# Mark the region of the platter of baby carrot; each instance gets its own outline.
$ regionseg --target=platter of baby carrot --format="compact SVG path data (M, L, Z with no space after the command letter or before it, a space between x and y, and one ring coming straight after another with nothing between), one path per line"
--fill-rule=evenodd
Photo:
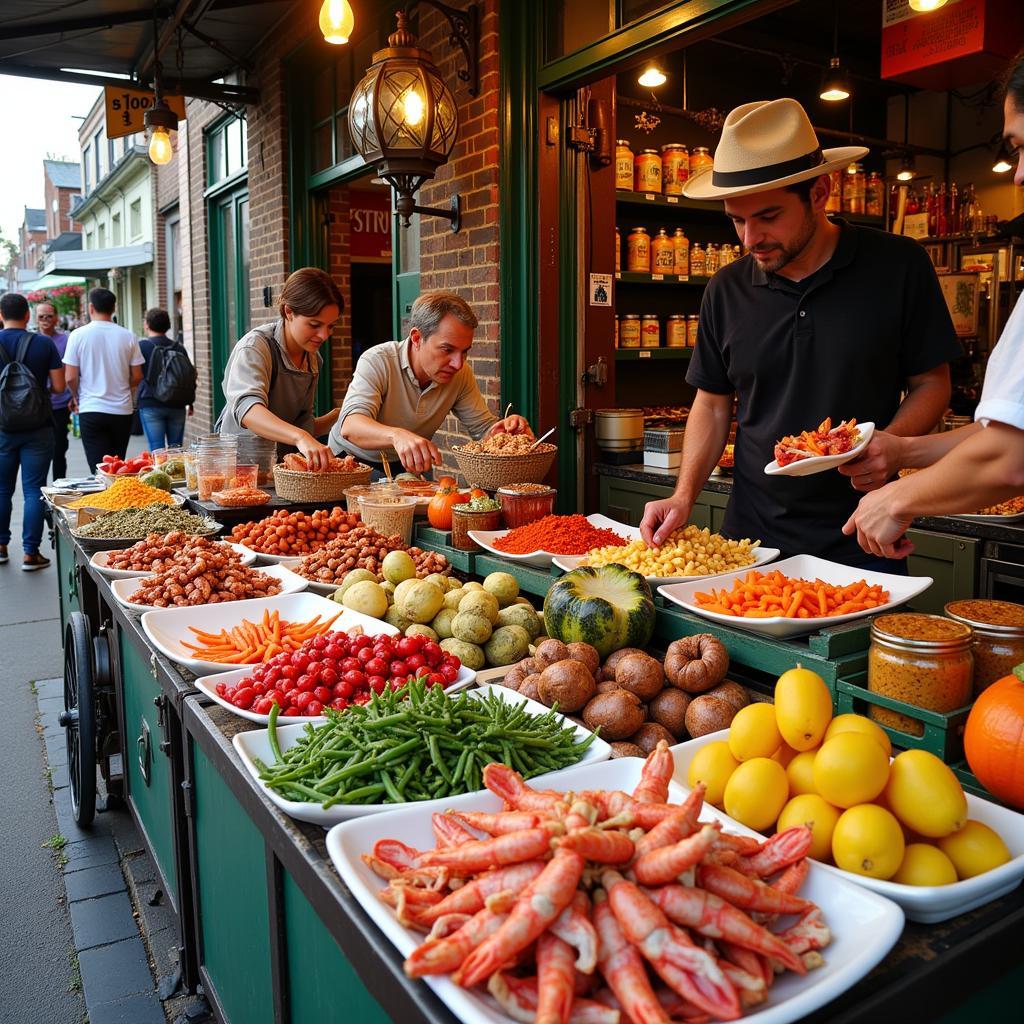
M660 586L659 594L686 610L716 622L777 638L796 636L882 612L905 603L925 591L933 582L931 577L898 575L860 569L808 555L797 555L775 563L766 571L748 569L717 577L712 587L707 581Z

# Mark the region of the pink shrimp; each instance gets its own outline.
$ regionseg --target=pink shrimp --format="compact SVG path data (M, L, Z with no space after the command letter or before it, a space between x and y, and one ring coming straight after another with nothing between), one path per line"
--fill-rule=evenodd
M798 825L786 829L769 838L756 854L741 857L736 865L737 870L754 877L765 878L781 870L805 857L810 848L813 836L811 830L805 825Z
M456 847L466 842L477 841L477 836L471 832L461 823L443 814L436 813L432 815L432 828L436 841L437 849L444 849Z
M493 761L483 769L483 782L487 789L504 800L515 810L536 812L548 816L564 818L567 808L567 802L564 795L549 791L538 791L529 786L519 773L505 765Z
M538 1001L534 1024L568 1024L574 1000L575 975L573 966L575 955L572 947L546 930L537 938L536 949Z
M445 866L464 875L471 875L495 867L519 863L544 856L550 849L551 835L547 829L538 828L520 831L485 840L474 840L449 849L428 851L419 855L416 860L417 866Z
M381 877L396 877L403 872L416 867L416 859L420 852L395 839L381 839L376 842L371 855L363 854L362 859L379 875L378 865L386 869L390 868L393 873L389 875L381 875Z
M554 841L559 848L574 850L582 854L587 860L604 864L625 864L632 860L634 853L634 843L624 832L588 827L577 829Z
M448 973L457 969L475 949L489 937L496 933L508 917L508 913L497 913L485 908L469 919L451 935L443 938L429 938L412 952L402 965L406 975L411 978Z
M538 977L518 978L503 971L497 971L488 980L488 990L506 1013L516 1021L526 1024L534 1024L540 1000ZM569 1024L620 1024L620 1015L618 1011L594 1000L574 997L568 1020Z
M519 893L543 871L546 862L534 860L484 873L474 880L446 895L440 903L425 910L418 916L422 924L429 924L439 917L452 913L475 914L485 906L489 898L506 891Z
M636 856L640 857L656 849L673 844L692 835L698 827L698 817L703 804L705 789L704 784L699 784L673 814L667 817L636 841Z
M674 774L674 762L667 742L662 739L647 757L643 766L640 779L632 794L634 799L641 803L665 803L668 799L668 788Z
M809 872L810 864L806 857L788 866L770 885L777 890L793 895L797 894L805 881Z
M766 981L760 971L756 973L750 972L728 961L719 961L719 965L739 995L741 1006L745 1010L764 1002L768 996Z
M598 941L597 933L589 915L590 903L588 896L584 891L577 889L572 901L549 926L549 931L577 951L575 965L575 969L585 975L592 975L597 963Z
M716 823L704 825L699 832L672 845L654 849L640 857L632 867L638 882L644 885L655 886L671 882L700 861L712 848L716 840L720 826Z
M831 942L831 932L823 920L820 908L816 907L803 915L796 923L786 930L778 934L778 938L793 953L799 955L826 947Z
M754 837L725 832L721 832L716 848L721 851L726 850L743 856L755 854L762 848L763 842Z
M767 959L763 956L738 944L723 940L718 940L718 947L725 960L751 976L761 979L765 987L770 987L774 979L774 969Z
M465 812L450 810L445 813L473 828L492 836L496 836L518 831L540 827L543 821L539 814L523 811L514 811L492 814L481 812Z
M697 867L697 879L699 886L719 896L743 910L777 914L800 914L814 907L813 903L773 888L759 881L723 865L702 864Z

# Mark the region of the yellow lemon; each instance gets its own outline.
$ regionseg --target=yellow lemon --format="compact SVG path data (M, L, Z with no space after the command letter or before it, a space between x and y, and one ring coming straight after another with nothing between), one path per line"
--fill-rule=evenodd
M813 769L814 785L817 792L833 805L844 808L871 801L881 793L886 784L889 772L889 761L879 744L867 735L850 732L838 734L824 743L816 754Z
M949 767L933 754L922 750L908 750L898 755L892 762L885 791L885 800L901 822L920 835L930 838L939 838L950 834L962 827L967 818L967 802L961 784Z
M991 870L1011 860L1011 855L1003 839L990 827L975 820L967 820L963 827L958 831L937 841L938 848L952 861L959 879L967 879Z
M872 736L882 745L887 757L891 757L892 751L891 741L883 729L873 721L861 715L851 713L838 716L832 719L825 733L825 741L842 732L860 732Z
M772 757L772 759L778 762L785 768L797 754L798 751L789 746L787 743L783 742Z
M804 824L812 830L812 842L808 856L827 863L831 861L832 837L835 826L840 816L840 811L816 794L803 794L794 797L788 801L778 818L777 828L780 832L787 828Z
M816 750L812 750L799 753L785 766L791 794L795 795L808 794L818 794L814 784L813 769Z
M751 828L761 831L768 829L775 823L788 798L788 785L785 770L776 762L767 757L756 757L741 763L729 777L724 794L724 806L727 814Z
M782 737L788 745L798 751L808 750L819 745L832 718L832 699L826 684L820 676L798 664L795 668L783 673L777 681L774 692L776 720Z
M687 782L691 788L702 782L706 787L705 800L713 805L721 805L728 780L740 764L733 756L726 741L716 741L706 745L697 752L690 764L687 773Z
M858 874L880 879L889 879L897 872L904 858L905 844L899 822L889 811L872 804L863 804L849 808L842 813L834 829L832 839L832 851L835 864L842 869Z
M903 860L898 871L892 876L891 881L902 884L917 886L936 886L950 884L957 881L956 869L948 856L935 846L925 843L913 843L906 846Z
M759 701L738 710L729 728L728 744L733 756L741 762L754 758L771 758L782 743L773 705Z

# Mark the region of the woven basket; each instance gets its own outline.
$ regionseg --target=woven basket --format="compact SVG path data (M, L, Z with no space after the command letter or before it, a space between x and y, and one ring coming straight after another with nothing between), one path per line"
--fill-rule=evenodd
M466 451L458 446L453 446L452 450L462 473L470 483L492 492L503 486L519 483L541 483L548 473L557 454L557 447L553 446L550 450L520 455L494 455Z
M334 501L342 499L344 490L356 484L369 483L373 470L369 467L349 472L304 472L289 470L278 464L273 467L275 489L278 496L288 501L301 502Z

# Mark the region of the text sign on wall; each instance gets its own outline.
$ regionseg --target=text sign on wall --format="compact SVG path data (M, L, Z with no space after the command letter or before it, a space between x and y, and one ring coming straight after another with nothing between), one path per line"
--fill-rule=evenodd
M883 10L881 72L882 78L890 78L967 56L985 50L986 0L957 0L936 11L924 14L912 11L907 0L887 0Z
M145 113L154 106L155 100L152 92L125 88L116 86L108 86L104 88L106 114L106 133L109 140L142 132L145 128L144 119ZM170 109L175 112L180 120L184 120L186 115L184 98L179 96L165 96L164 100Z
M352 261L375 262L392 262L391 214L390 191L363 191L352 189L349 193L350 256Z

